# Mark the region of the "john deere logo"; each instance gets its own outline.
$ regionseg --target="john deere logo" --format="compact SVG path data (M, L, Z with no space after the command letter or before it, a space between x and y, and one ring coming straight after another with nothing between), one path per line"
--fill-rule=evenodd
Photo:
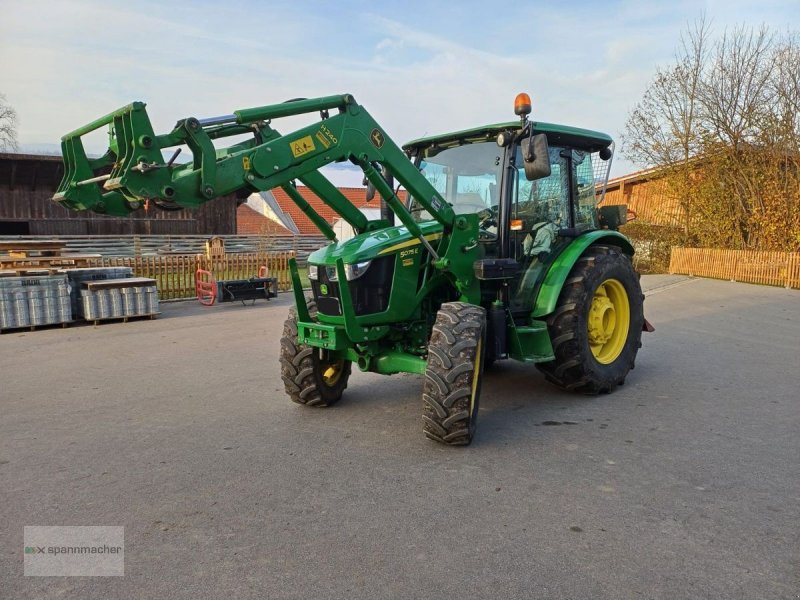
M327 295L328 293L328 289L326 284L321 284L320 287L320 293L323 295Z
M380 149L384 144L385 139L383 133L378 129L376 128L372 130L370 135L370 139L375 146Z

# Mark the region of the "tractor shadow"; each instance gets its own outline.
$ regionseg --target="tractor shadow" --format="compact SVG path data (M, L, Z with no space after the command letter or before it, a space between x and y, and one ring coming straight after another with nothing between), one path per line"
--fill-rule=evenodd
M477 434L472 446L492 446L531 439L539 427L551 429L551 432L572 430L574 426L592 423L598 412L596 405L600 396L585 395L561 390L546 381L543 375L534 366L508 361L503 361L496 364L484 374Z

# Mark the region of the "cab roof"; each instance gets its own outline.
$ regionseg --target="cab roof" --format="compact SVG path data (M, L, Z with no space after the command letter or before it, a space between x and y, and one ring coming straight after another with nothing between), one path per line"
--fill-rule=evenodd
M556 124L532 121L534 133L545 133L550 144L568 146L591 152L596 152L611 145L613 141L611 137L606 134L591 130ZM486 125L465 130L416 139L407 143L403 146L403 150L419 149L433 146L446 147L459 145L467 141L471 143L494 139L501 131L518 130L522 127L520 121L509 122Z

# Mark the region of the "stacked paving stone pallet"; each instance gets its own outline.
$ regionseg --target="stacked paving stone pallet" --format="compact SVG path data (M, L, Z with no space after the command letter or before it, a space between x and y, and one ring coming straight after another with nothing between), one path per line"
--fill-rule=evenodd
M155 280L138 278L123 279L115 279L90 281L82 283L80 308L82 317L88 321L134 317L151 316L158 314L159 309L158 296Z
M93 268L81 268L71 269L66 272L71 288L72 315L76 318L85 316L83 306L82 292L84 292L83 283L102 280L130 278L134 275L131 267L95 267Z
M75 317L91 321L158 315L159 308L156 281L152 279L134 278L130 267L93 268L71 269L61 273L46 275L0 276L0 330L4 330L70 323Z
M32 327L43 325L64 324L72 321L72 312L69 285L66 274L55 275L0 277L0 329L8 329Z

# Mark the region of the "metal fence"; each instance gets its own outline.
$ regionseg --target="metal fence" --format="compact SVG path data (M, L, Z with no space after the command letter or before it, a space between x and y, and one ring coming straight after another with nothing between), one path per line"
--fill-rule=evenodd
M731 250L703 248L687 248L677 247L672 249L669 271L671 273L714 278L800 289L800 253L761 251Z
M204 255L174 255L139 257L105 257L96 259L95 266L115 267L122 266L131 267L135 276L156 279L160 300L195 297L195 274L198 268L212 272L216 280L247 279L258 275L260 267L265 266L269 269L269 276L277 278L279 289L286 292L291 286L288 261L296 255L292 250L285 252L271 252L228 254L218 257L208 257Z
M234 254L294 252L300 264L305 264L305 259L309 253L329 243L323 236L259 235L225 235L221 236L201 235L159 235L79 236L59 235L52 238L43 238L39 236L0 236L0 242L26 242L53 239L63 243L65 252L76 253L94 253L112 257L141 257L172 255L191 255L205 252L208 240L213 237L219 237L224 241L226 254Z

